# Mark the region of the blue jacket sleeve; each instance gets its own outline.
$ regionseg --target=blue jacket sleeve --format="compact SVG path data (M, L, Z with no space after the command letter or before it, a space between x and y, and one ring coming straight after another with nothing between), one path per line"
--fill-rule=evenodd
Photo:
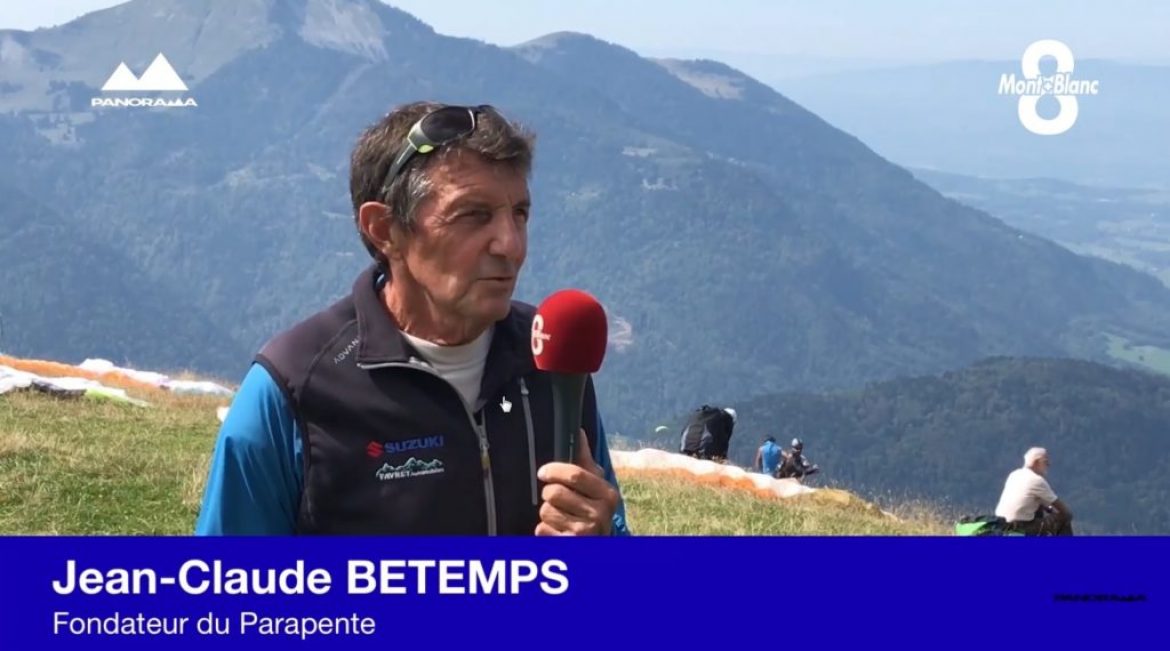
M595 462L603 468L606 478L619 492L619 500L618 507L613 517L612 535L631 535L626 518L624 499L621 495L621 489L612 464L603 422L600 413L598 413L598 447L594 454Z
M195 535L288 535L294 533L302 481L302 454L300 433L294 416L277 384L263 366L255 363L245 377L217 437L195 531Z

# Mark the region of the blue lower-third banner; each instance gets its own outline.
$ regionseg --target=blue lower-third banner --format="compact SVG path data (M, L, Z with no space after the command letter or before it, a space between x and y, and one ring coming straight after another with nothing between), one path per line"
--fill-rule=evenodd
M653 644L682 645L792 644L834 647L885 642L934 648L943 644L1108 643L1155 641L1170 610L1170 538L762 538L668 537L580 539L566 538L294 538L0 537L0 649L61 648L163 648L170 644L214 644L218 648L338 647L375 644L385 649L501 644L508 648L644 648Z

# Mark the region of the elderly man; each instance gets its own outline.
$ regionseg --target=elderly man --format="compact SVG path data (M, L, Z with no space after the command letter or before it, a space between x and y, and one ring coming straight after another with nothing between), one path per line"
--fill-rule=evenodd
M573 464L553 460L553 396L548 377L535 368L529 341L534 307L511 299L526 255L533 137L492 108L415 103L397 108L361 134L352 155L350 190L358 235L375 261L353 283L352 293L272 338L258 353L219 432L196 529L197 534L257 534L598 535L627 534L622 500L611 465L592 380L586 386L580 454Z
M1045 479L1051 462L1045 448L1033 447L1024 454L1024 466L1010 473L1005 483L995 514L1007 521L1007 529L1031 535L1072 535L1072 512L1058 497Z

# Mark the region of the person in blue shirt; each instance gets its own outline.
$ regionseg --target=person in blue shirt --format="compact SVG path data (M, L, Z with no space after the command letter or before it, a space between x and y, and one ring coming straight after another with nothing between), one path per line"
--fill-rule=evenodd
M531 135L490 106L453 106L417 101L397 108L363 131L352 153L350 188L356 231L373 260L356 278L350 293L271 338L256 355L218 433L195 533L203 535L262 534L507 535L624 535L630 533L591 376L586 383L577 459L556 461L552 437L555 409L551 377L536 368L531 344L535 307L512 298L527 251L527 227L531 201L527 184L533 149Z
M262 364L254 364L246 375L220 428L200 511L195 528L195 535L290 535L296 533L298 508L303 487L304 451L299 427L282 391ZM605 479L614 486L619 485L607 446L603 423L598 419L600 448L591 456ZM630 535L623 502L619 503L613 518L612 535Z
M776 442L774 436L767 436L757 452L754 461L753 468L758 472L766 474L770 476L774 475L782 456L782 448Z

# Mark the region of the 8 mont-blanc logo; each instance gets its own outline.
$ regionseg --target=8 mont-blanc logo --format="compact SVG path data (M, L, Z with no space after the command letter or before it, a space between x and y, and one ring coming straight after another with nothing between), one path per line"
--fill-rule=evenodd
M551 340L551 335L544 330L544 320L543 315L537 314L534 318L531 331L531 346L533 354L537 356L543 355L544 342Z
M1076 121L1079 113L1078 95L1098 95L1099 84L1097 80L1077 80L1072 77L1075 65L1075 60L1070 48L1060 40L1045 39L1037 41L1027 47L1021 59L1022 78L1017 78L1015 73L1001 75L998 87L998 94L1019 96L1017 111L1020 122L1030 132L1041 135L1057 135L1068 131ZM1048 118L1041 117L1038 111L1039 102L1044 95L1052 95L1059 104L1059 111L1055 117ZM1041 76L1040 63L1044 57L1052 57L1056 62L1056 73L1049 76Z
M91 107L113 108L136 107L159 108L176 108L197 107L196 101L190 97L171 98L142 95L148 93L185 92L189 90L187 86L164 55L160 52L140 77L135 75L124 61L120 63L102 87L101 91L107 95L91 98ZM138 93L129 96L121 93Z

